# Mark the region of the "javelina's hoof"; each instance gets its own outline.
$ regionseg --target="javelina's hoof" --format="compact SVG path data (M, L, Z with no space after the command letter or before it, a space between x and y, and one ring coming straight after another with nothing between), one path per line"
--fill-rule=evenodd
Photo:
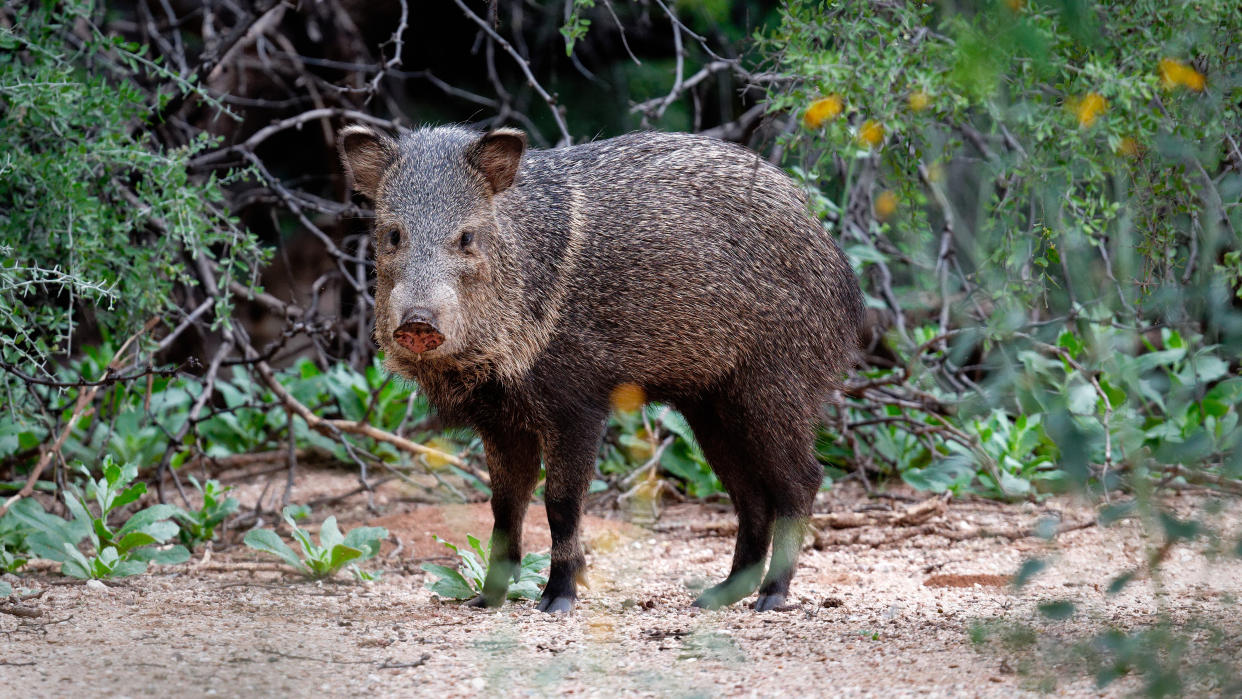
M760 594L753 607L756 612L762 612L774 610L784 605L787 596L783 593L772 593L770 594Z
M555 597L542 597L538 605L537 610L548 613L567 613L573 610L576 598L564 596L557 596Z
M469 607L484 608L496 608L502 606L504 601L504 596L490 598L482 594L480 594L466 603L465 606Z

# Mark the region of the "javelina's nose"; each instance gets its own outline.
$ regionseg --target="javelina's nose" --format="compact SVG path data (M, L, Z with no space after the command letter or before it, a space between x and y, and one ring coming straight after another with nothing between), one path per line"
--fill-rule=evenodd
M417 307L408 310L403 314L401 323L393 333L393 340L411 352L422 353L435 349L445 341L445 337L436 326L434 315L429 309Z

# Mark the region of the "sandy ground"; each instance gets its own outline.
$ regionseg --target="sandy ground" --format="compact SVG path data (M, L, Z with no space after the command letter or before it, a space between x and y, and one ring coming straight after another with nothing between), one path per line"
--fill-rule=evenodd
M432 532L461 542L466 534L486 535L491 523L487 505L430 506L411 503L396 486L385 486L375 501L382 514L369 517L359 496L328 508L348 526L364 522L387 526L396 538L369 567L385 571L379 583L300 582L269 561L238 545L136 578L86 586L45 573L6 578L16 587L47 588L33 620L0 615L0 694L12 696L347 696L546 696L1011 696L1023 694L1120 695L1141 686L1128 677L1100 692L1091 679L1052 660L1035 666L997 638L972 643L970 628L1001 615L1030 626L1042 646L1064 647L1104 621L1125 629L1151 623L1159 609L1178 619L1213 617L1237 620L1235 601L1242 592L1242 562L1227 557L1212 563L1190 546L1172 549L1160 588L1143 578L1112 598L1101 590L1116 571L1139 566L1150 547L1135 523L1070 530L1051 543L1036 538L972 537L957 540L894 526L841 530L849 537L803 553L787 611L758 614L741 606L711 613L689 608L695 589L724 576L732 552L730 510L713 504L670 507L651 529L592 515L586 525L591 582L573 615L544 615L529 602L510 603L498 611L475 610L432 598L418 564L444 552L429 538ZM1067 523L1089 521L1092 511L1065 498L1036 505L954 501L930 522L943 531L1017 531L1054 511ZM911 506L911 500L868 499L846 488L823 498L819 509L860 513ZM349 477L317 472L298 482L295 501L351 489ZM1053 564L1019 592L1006 582L1023 559L1048 556ZM1071 598L1080 611L1067 621L1047 621L1035 611L1036 603ZM546 519L532 507L526 545L536 550L548 547ZM1229 502L1225 520L1237 535L1242 507ZM238 488L244 503L258 494L257 485ZM1173 507L1187 507L1192 495L1171 498Z

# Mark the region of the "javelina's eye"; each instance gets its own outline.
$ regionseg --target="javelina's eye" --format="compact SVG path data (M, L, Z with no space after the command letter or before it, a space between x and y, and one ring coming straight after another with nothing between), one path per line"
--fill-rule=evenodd
M401 241L401 232L397 229L392 229L387 235L389 246L395 248L399 246Z
M470 246L474 239L474 232L468 230L461 233L459 244L460 248L464 250Z

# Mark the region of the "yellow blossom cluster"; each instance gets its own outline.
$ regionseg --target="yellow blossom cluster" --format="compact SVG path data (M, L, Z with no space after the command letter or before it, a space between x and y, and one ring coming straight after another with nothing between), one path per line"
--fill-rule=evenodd
M1166 58L1159 61L1159 72L1164 88L1170 90L1180 87L1184 87L1196 91L1202 91L1205 86L1205 76L1193 68L1174 59Z
M844 101L840 95L834 94L827 96L812 103L803 116L803 120L805 127L812 130L820 128L827 121L840 115L844 107Z

